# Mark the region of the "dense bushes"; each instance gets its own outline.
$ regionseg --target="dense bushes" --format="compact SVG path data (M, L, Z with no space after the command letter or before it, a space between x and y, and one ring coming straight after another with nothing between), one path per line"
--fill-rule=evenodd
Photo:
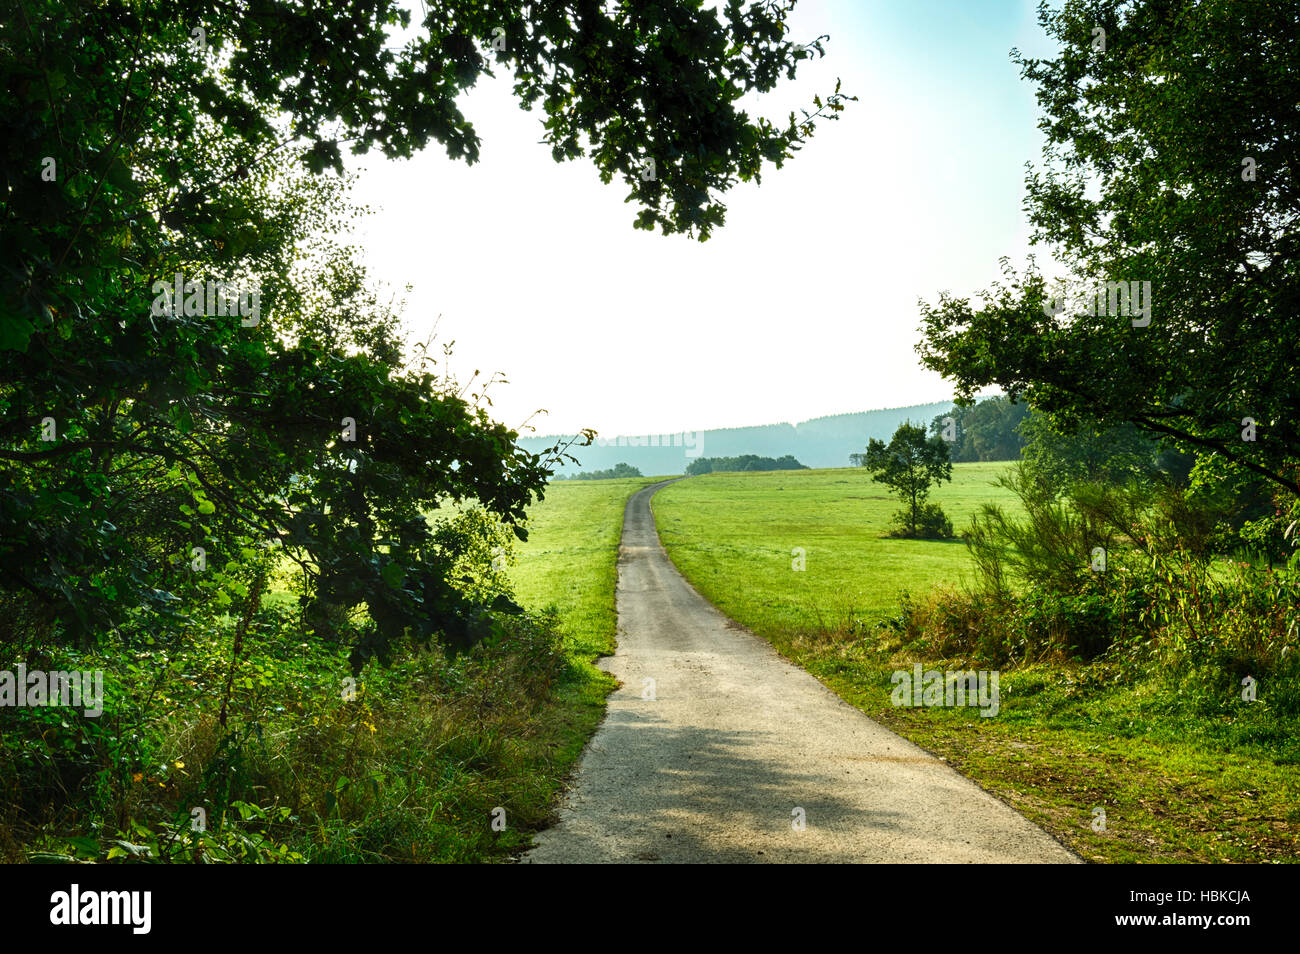
M353 684L344 679L347 645L326 651L295 636L296 609L280 578L264 609L254 615L239 659L230 658L235 619L225 615L186 639L157 640L135 651L108 645L92 655L60 650L30 656L31 666L105 671L105 711L97 720L57 707L6 708L0 746L0 860L309 861L395 861L474 860L508 851L544 822L556 781L548 768L553 757L547 732L539 732L571 670L552 620L509 614L498 617L494 635L457 657L411 645L401 647L402 661L385 670L371 663ZM234 674L227 726L218 719L223 700L212 689ZM507 827L498 833L490 825L495 808L504 808Z
M891 529L887 535L891 537L925 539L947 539L954 536L954 529L951 520L938 503L929 502L918 505L915 515L909 510L899 510L893 516Z
M976 581L964 591L942 590L916 603L909 601L896 626L906 642L944 654L998 666L1044 661L1106 661L1145 665L1157 663L1168 673L1188 676L1204 670L1217 673L1220 681L1279 674L1295 660L1300 643L1300 562L1293 535L1282 540L1291 551L1285 566L1273 566L1211 551L1222 516L1217 504L1200 499L1192 488L1078 484L1060 498L1046 494L1023 474L1013 473L1002 482L1018 496L1025 516L1013 519L1001 508L988 504L974 515L966 539L976 570Z
M810 469L798 461L791 455L775 458L747 454L736 457L698 458L686 466L686 476L693 476L717 471L738 472Z

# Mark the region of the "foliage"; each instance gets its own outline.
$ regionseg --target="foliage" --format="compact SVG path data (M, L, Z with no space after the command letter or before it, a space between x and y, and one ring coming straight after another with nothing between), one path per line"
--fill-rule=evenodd
M788 470L802 470L809 469L790 455L775 458L747 454L734 457L721 457L715 458L703 457L693 460L686 468L686 476L692 476L715 472L742 472Z
M993 396L970 406L957 406L950 412L936 416L931 423L931 434L943 437L950 445L950 459L954 462L1013 460L1020 458L1024 440L1019 426L1031 412L1027 404L1015 402L1004 396Z
M351 699L339 692L338 668L344 654L329 657L286 642L272 619L255 628L239 671L229 729L217 723L214 697L202 689L225 669L229 635L196 645L158 646L138 665L120 648L76 661L106 672L107 706L98 721L55 708L6 709L0 752L0 781L11 794L0 807L0 858L43 861L158 862L446 861L490 859L522 844L545 820L558 780L549 770L564 732L556 732L556 699L572 676L571 663L559 646L554 620L513 616L493 638L454 661L436 653L415 653L390 671L369 666ZM491 811L504 806L509 827L500 834L491 828Z
M1227 576L1213 565L1216 530L1224 518L1220 502L1173 486L1076 484L1059 497L1015 469L999 481L1018 498L1024 519L1012 519L999 504L986 504L972 518L967 543L978 571L977 586L963 596L949 595L927 612L913 610L907 623L912 635L944 633L950 649L983 654L996 645L993 662L1026 662L1056 654L1088 660L1112 650L1148 657L1152 651L1173 667L1226 665L1234 653L1249 652L1256 673L1272 671L1280 664L1287 646L1300 646L1300 614L1284 603L1300 581L1296 556L1282 569L1235 563ZM987 633L984 637L959 636L949 621L968 617Z
M434 537L423 511L470 499L516 527L546 478L541 459L514 446L515 433L489 419L479 402L428 371L429 358L406 367L394 313L380 305L349 250L327 236L355 215L341 181L312 175L293 163L301 148L263 154L273 130L257 110L271 105L249 94L272 70L265 62L245 76L210 53L196 53L171 7L108 4L86 9L85 44L54 46L48 38L69 33L70 7L30 3L4 27L6 82L21 92L12 122L30 124L30 137L11 141L2 161L11 190L1 240L13 268L0 288L7 339L0 371L0 597L19 611L0 628L0 643L87 645L110 634L129 642L137 632L192 626L200 602L244 597L269 546L302 567L303 628L324 641L352 640L354 670L408 633L462 648L488 632L482 611L447 578L455 555ZM169 302L174 276L178 282L228 281L245 289L248 315L213 314L216 296L186 286ZM342 630L334 622L363 606L369 623ZM53 179L41 177L41 155L55 159ZM233 35L210 30L217 50Z
M890 487L908 507L897 518L898 529L895 535L927 538L951 536L952 525L936 505L926 505L931 484L951 480L952 470L947 444L940 435L927 439L925 427L905 422L899 427L888 445L878 439L871 439L862 463L872 474L872 479Z
M1211 547L1216 553L1235 554L1243 559L1262 560L1268 563L1285 563L1300 539L1294 534L1300 515L1300 499L1255 474L1220 457L1204 456L1197 461L1189 480L1190 492L1198 499L1212 502L1222 514L1214 529Z
M1295 303L1300 297L1294 193L1300 75L1292 68L1300 51L1300 9L1238 0L1204 4L1186 0L1068 0L1057 8L1041 4L1039 22L1060 45L1059 55L1046 61L1015 55L1025 77L1036 83L1046 141L1042 167L1027 174L1027 207L1039 241L1050 243L1070 280L1054 291L1034 263L985 292L980 303L943 294L936 305L923 305L922 363L953 380L962 398L992 384L1050 414L1064 434L1084 424L1104 428L1125 424L1231 460L1296 495L1300 432L1295 412L1300 340ZM1065 289L1091 291L1110 282L1150 282L1149 315L1124 314L1118 294L1114 308L1064 304Z
M894 521L895 528L892 535L902 537L913 537L921 539L946 539L954 536L953 524L940 505L932 501L920 504L916 513L914 525L910 523L910 511L901 511L895 514Z
M1073 483L1087 482L1125 483L1131 480L1153 481L1168 478L1158 465L1159 443L1148 434L1131 424L1099 429L1088 425L1081 425L1067 433L1057 430L1050 415L1034 412L1019 426L1024 443L1022 471L1042 486L1060 493Z

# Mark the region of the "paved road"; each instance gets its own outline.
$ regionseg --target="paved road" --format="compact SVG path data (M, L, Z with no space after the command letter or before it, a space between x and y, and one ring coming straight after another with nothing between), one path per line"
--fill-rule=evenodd
M1039 828L934 757L866 717L705 601L678 573L658 541L649 503L658 483L635 494L627 505L619 558L617 653L601 664L624 684L610 698L607 716L583 754L558 824L540 834L525 863L614 862L1075 862L1079 859Z

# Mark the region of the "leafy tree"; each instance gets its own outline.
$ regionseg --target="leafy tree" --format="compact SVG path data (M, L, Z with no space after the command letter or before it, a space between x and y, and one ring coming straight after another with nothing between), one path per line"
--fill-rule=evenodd
M1083 482L1121 485L1134 480L1181 485L1186 483L1196 459L1133 425L1125 424L1099 429L1093 426L1082 425L1062 434L1048 414L1034 413L1020 423L1020 432L1025 442L1021 468L1026 478L1057 494L1064 492L1070 484Z
M1067 0L1057 9L1041 4L1039 22L1060 44L1060 55L1046 61L1014 55L1025 77L1036 83L1046 141L1043 166L1027 175L1027 206L1038 241L1048 243L1067 270L1066 288L1054 287L1032 262L1022 276L1006 265L1007 280L986 291L978 304L943 294L935 306L923 305L922 363L954 380L962 397L994 383L1053 416L1064 432L1084 424L1106 427L1125 423L1233 461L1294 494L1300 493L1296 460L1300 450L1297 382L1300 378L1300 233L1297 229L1300 74L1300 7L1239 0ZM1146 316L1125 311L1118 285L1107 290L1107 282L1127 282L1130 295L1150 282ZM1092 292L1101 287L1104 295L1071 302L1070 288Z
M939 436L927 438L925 426L904 422L897 430L888 445L877 439L870 439L864 465L871 471L873 480L888 485L907 506L899 515L900 535L909 537L928 536L951 536L951 526L936 505L928 505L926 501L932 484L951 479L952 468L947 443Z
M480 401L429 372L429 354L407 366L394 314L381 307L347 249L309 240L353 215L326 169L342 170L340 146L402 158L436 140L452 158L476 161L480 141L456 102L481 73L509 69L521 104L543 106L545 133L556 161L589 155L605 182L621 175L640 209L635 225L707 237L724 219L721 192L787 160L848 98L836 91L781 127L738 109L741 96L767 91L823 47L785 39L789 4L729 5L719 14L688 0L655 5L521 4L462 0L431 5L403 45L391 42L411 17L395 0L214 4L192 0L20 1L0 22L0 116L8 133L0 147L0 499L0 639L89 641L108 633L147 632L149 620L181 626L196 601L233 594L255 604L268 546L280 547L307 577L302 626L322 638L354 640L354 666L407 637L465 645L490 630L489 607L461 592L457 568L474 532L438 535L425 513L451 503L474 501L521 536L523 511L544 487L548 462L517 447L517 433L489 420ZM156 297L178 274L194 282L221 281L261 291L249 314L214 318L200 294L193 313ZM197 548L222 569L205 576L186 569Z
M1012 460L1020 458L1023 440L1017 428L1030 412L1027 404L1014 402L1004 396L995 396L981 401L973 406L957 406L949 413L936 416L931 425L931 432L950 442L950 457L953 462Z

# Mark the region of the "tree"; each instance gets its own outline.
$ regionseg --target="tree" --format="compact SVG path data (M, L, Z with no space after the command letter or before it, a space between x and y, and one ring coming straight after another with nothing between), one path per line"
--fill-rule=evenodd
M1020 432L1025 442L1021 470L1027 479L1055 495L1065 492L1072 483L1102 483L1122 485L1134 480L1150 483L1185 484L1195 461L1194 457L1165 446L1163 442L1133 425L1127 424L1101 429L1085 425L1065 434L1054 428L1051 416L1033 413L1020 424Z
M957 406L949 413L936 416L931 425L931 433L944 437L950 444L950 456L953 462L968 462L1019 459L1024 442L1017 428L1030 412L1027 404L1014 402L1003 396L995 396L981 401L973 406Z
M1129 423L1152 435L1176 438L1182 445L1221 456L1298 495L1300 451L1300 308L1300 231L1297 227L1300 152L1300 71L1300 7L1239 0L1068 0L1057 10L1041 5L1039 21L1062 47L1054 60L1015 57L1025 77L1036 83L1046 140L1043 167L1027 174L1027 205L1037 240L1051 245L1069 280L1054 287L1032 262L1021 276L1004 264L1008 279L985 292L979 304L944 294L934 306L922 305L924 339L917 347L925 365L954 380L963 397L994 383L1052 417L1058 430Z
M86 641L150 621L181 623L184 607L211 595L211 577L182 573L177 561L202 548L240 575L273 543L308 574L303 628L323 638L342 638L336 621L364 607L370 621L355 636L354 666L406 636L464 646L488 630L487 610L457 588L453 537L438 537L424 514L449 503L475 501L522 537L524 509L544 488L548 462L517 447L518 434L488 419L481 401L428 372L429 354L408 365L393 324L344 249L324 249L317 268L303 270L308 237L347 218L328 170L342 171L341 146L403 158L436 141L455 159L476 162L480 140L456 103L481 73L509 69L522 105L543 105L545 134L557 161L588 155L604 182L621 175L640 209L635 225L704 238L725 219L721 193L790 158L849 98L836 91L781 126L738 109L741 97L770 90L824 47L785 39L790 4L729 5L720 15L688 0L656 4L449 2L425 6L419 26L400 47L390 41L411 17L396 0L212 3L195 0L106 0L96 3L19 0L0 22L0 120L9 132L0 145L0 480L0 610L7 627L29 619L34 638ZM185 284L218 282L248 289L245 314L213 318L204 295ZM156 295L181 283L180 308Z
M900 535L908 537L951 536L951 525L938 506L926 504L931 484L951 479L951 465L947 444L939 435L927 439L925 426L904 422L897 430L888 445L877 439L870 439L864 465L871 471L873 480L890 486L908 508L899 513Z

